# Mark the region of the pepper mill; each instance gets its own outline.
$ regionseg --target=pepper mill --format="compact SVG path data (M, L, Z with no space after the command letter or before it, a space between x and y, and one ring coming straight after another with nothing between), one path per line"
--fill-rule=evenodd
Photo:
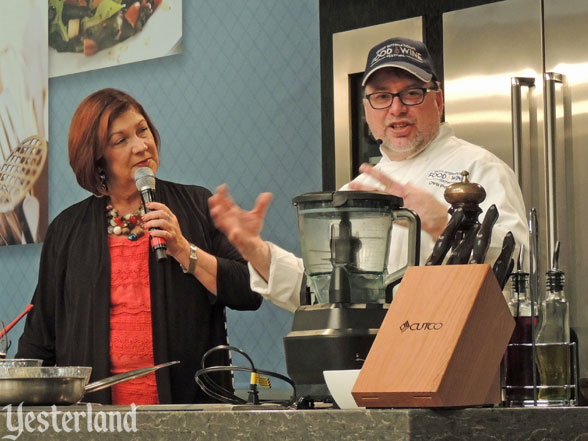
M468 177L469 173L465 170L461 172L462 178L461 182L449 185L444 192L444 199L452 205L448 211L451 216L447 226L437 240L431 255L425 265L437 265L442 264L446 254L452 249L452 252L446 263L451 264L458 264L467 263L473 247L480 224L477 218L482 211L479 205L486 197L486 192L481 185L469 182Z
M481 185L469 182L468 177L469 173L465 170L461 172L462 177L462 181L451 185L447 188L444 194L445 199L452 205L448 212L453 216L460 211L463 213L463 217L456 229L451 245L452 252L447 260L447 264L481 263L476 260L483 261L488 247L491 230L494 222L489 225L484 235L480 235L481 227L478 217L482 210L479 205L486 197L486 193L484 189ZM479 256L474 259L470 257L475 249L479 250L473 254Z
M456 210L462 209L465 217L457 230L452 245L453 250L462 241L467 233L480 225L478 217L483 211L478 205L486 199L486 192L482 186L476 183L471 183L468 178L469 172L465 170L461 172L462 178L461 182L452 184L447 187L444 193L444 197L447 202L451 204L451 208L448 211L451 216Z

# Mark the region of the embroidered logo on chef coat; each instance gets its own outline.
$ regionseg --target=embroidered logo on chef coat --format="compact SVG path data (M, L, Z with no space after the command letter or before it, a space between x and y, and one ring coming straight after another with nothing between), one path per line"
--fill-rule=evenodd
M462 179L461 172L457 172L445 170L438 169L433 171L429 172L427 179L429 185L445 188L450 185L461 181Z

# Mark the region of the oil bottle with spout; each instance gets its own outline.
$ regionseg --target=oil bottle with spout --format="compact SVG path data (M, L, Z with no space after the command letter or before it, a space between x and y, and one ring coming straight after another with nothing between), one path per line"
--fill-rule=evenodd
M537 314L532 309L529 288L529 274L524 269L524 258L525 246L521 245L517 263L517 269L512 275L511 281L512 285L511 296L508 304L516 324L504 358L505 382L505 403L510 406L531 405L534 399L533 388L533 374L534 364L532 349L532 326L537 326Z
M564 273L559 268L559 255L560 243L559 240L556 244L552 262L552 268L546 274L547 293L541 304L541 322L536 340L536 346L537 364L539 373L538 394L538 404L543 405L565 405L569 404L571 394L570 349L569 306L564 291Z

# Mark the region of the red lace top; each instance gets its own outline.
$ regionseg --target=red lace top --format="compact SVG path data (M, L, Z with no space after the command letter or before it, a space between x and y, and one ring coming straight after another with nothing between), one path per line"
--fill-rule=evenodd
M153 354L149 268L149 235L145 234L136 241L131 241L124 237L109 235L109 244L111 259L110 343L111 373L114 375L134 369L153 366L154 362ZM158 404L158 398L155 374L151 373L147 376L121 383L112 387L112 403L121 405L136 404Z

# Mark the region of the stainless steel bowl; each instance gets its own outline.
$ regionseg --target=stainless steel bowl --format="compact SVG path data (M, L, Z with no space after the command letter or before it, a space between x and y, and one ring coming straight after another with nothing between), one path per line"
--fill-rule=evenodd
M40 367L42 363L42 359L0 359L0 367L6 368L7 367Z
M85 387L89 380L92 368L88 367L0 367L0 405L12 404L17 405L21 403L28 405L72 404L78 402L85 395Z
M154 366L137 369L100 380L88 384L92 369L91 367L0 367L0 406L10 404L17 405L21 403L28 405L74 404L80 401L86 393L94 392L111 386L143 376L169 366L179 363L179 361L171 361Z

